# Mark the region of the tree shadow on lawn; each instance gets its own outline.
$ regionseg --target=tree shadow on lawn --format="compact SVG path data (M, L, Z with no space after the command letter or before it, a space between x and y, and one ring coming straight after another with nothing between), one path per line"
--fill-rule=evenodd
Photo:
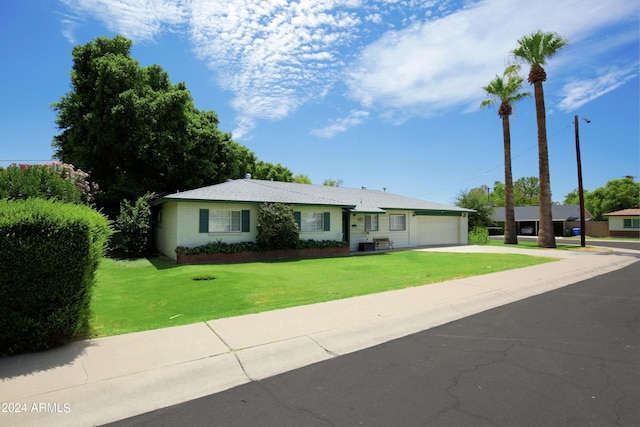
M154 266L158 270L163 270L181 267L181 265L177 263L168 257L161 255L156 255L152 256L149 256L145 259Z

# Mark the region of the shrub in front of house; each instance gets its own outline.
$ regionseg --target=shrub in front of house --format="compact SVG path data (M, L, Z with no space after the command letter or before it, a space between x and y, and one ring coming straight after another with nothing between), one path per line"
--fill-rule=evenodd
M259 251L260 247L256 243L250 242L232 243L228 243L218 240L219 241L210 242L204 245L193 247L178 246L176 249L176 255L187 255L214 254L221 253L227 254L238 253L248 251Z
M218 254L218 253L231 254L245 252L260 252L265 250L261 246L253 242L229 243L219 240L214 242L210 242L204 245L193 247L178 246L175 253L180 256L185 255ZM341 241L325 240L320 241L308 239L309 240L299 240L293 249L309 249L338 248L348 246L348 242Z
M489 233L486 227L475 227L469 232L468 239L469 244L476 245L489 245Z
M116 219L115 225L117 232L113 239L113 246L115 250L121 251L128 256L135 257L143 255L147 250L149 237L151 210L149 202L155 195L151 193L147 194L137 199L135 203L125 200L120 204L120 213Z
M349 246L349 243L345 241L325 240L315 240L310 239L306 240L299 240L298 245L297 243L296 249L313 249L332 248L336 248L345 247Z
M107 246L112 230L107 218L90 207L34 198L26 200L0 200L0 323L0 354L8 355L31 351L38 351L59 345L89 332L90 300L96 271Z
M292 207L288 205L280 203L262 203L258 212L258 220L256 241L259 246L265 250L282 249L291 249L296 248L299 240L299 227L295 219Z

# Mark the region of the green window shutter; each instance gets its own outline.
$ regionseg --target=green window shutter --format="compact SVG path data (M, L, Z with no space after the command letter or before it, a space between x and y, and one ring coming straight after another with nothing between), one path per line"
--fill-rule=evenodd
M200 209L199 214L199 232L202 233L208 233L209 231L209 209Z
M248 210L242 210L242 227L241 231L244 232L249 232L250 230L250 211Z
M294 211L294 218L299 228L300 230L301 228L301 212L299 211Z
M324 212L324 216L323 221L324 231L330 231L330 212Z

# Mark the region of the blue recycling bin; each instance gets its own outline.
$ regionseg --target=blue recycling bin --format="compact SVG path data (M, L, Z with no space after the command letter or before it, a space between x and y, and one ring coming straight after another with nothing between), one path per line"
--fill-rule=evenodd
M581 235L581 228L577 227L579 228L572 228L572 234L573 236L577 236Z

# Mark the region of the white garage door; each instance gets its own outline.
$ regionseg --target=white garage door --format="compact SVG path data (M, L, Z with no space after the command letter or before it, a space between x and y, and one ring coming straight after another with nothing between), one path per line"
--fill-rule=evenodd
M459 229L459 217L443 216L445 217L433 216L422 216L417 217L418 233L417 241L419 246L428 245L451 244L459 244L459 239L458 231Z

